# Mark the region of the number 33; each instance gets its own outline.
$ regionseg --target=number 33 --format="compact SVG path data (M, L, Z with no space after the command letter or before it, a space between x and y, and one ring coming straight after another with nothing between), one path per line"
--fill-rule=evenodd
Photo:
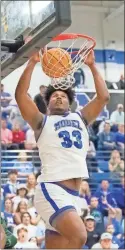
M69 132L67 131L60 131L58 134L59 138L63 138L63 142L61 142L61 145L65 148L70 148L74 145L76 148L81 149L83 146L82 142L81 138L82 139L80 131L76 130L75 129L72 133L72 137L75 138L75 142L74 140L71 140L71 137Z

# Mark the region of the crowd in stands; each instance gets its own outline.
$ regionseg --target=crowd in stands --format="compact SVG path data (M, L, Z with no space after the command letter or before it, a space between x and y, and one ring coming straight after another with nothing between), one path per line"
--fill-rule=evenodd
M124 202L125 198L124 158L124 144L125 140L124 127L124 112L122 104L118 104L116 108L111 114L109 120L104 120L100 121L97 131L94 130L94 125L88 128L90 139L90 145L87 157L87 163L90 176L90 179L82 182L80 190L81 204L81 217L86 226L87 234L87 240L86 245L82 248L91 249L98 248L105 249L124 248L125 238L124 228L125 216L125 206ZM9 93L4 91L4 85L1 83L1 120L1 143L2 153L1 172L3 177L1 191L1 206L2 210L1 215L2 226L9 232L7 238L11 240L5 244L10 244L8 248L22 249L29 248L34 248L45 249L45 225L44 221L37 212L34 206L34 199L35 187L37 183L37 174L41 165L38 155L34 133L30 126L23 120L17 105ZM33 99L41 112L46 113L47 109L43 96L45 90L45 86L40 86L40 93ZM33 157L35 158L37 152L38 165L36 160L33 161Z

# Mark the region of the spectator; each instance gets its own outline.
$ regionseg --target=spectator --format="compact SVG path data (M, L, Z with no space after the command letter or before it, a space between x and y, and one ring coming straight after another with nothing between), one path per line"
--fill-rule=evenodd
M98 134L99 139L98 142L98 149L104 151L111 151L110 152L115 149L116 149L115 136L113 132L111 132L111 129L110 122L108 122L106 121L104 126L104 130L103 132ZM108 155L110 154L107 152L107 156Z
M115 228L113 224L109 224L108 226L107 224L106 232L111 234L112 236L112 243L114 244L118 244L116 245L120 246L120 242L121 244L119 237L118 239L119 235L118 234L118 238L115 234Z
M28 239L28 231L25 227L21 227L21 228L17 230L17 243L14 248L15 249L20 249L35 248L39 248L36 246L38 245L34 243L36 242L30 241Z
M12 99L11 95L7 92L4 91L4 86L1 82L1 106L4 107L8 107L10 102Z
M25 135L23 131L21 129L19 123L15 123L13 127L12 133L13 137L13 143L19 145L20 150L21 149L24 149L24 145Z
M121 187L116 191L115 192L115 198L118 206L122 211L122 213L125 217L125 176L122 176L121 181Z
M96 192L94 196L98 198L99 199L99 203L101 207L103 210L108 211L108 207L107 206L108 204L113 207L116 208L114 207L118 207L117 206L113 193L110 188L109 185L109 184L108 180L102 180L101 185L97 191ZM106 217L108 214L106 211L105 215Z
M17 196L15 196L12 200L14 204L13 206L14 212L16 210L19 203L19 202L24 201L27 205L28 203L27 195L26 197L28 191L25 185L23 184L19 184L17 188Z
M124 90L125 88L125 79L123 74L121 74L119 82L117 82L117 84L119 87L119 89Z
M12 100L12 102L10 104L10 112L9 121L12 125L13 127L15 123L21 124L20 125L21 130L23 130L23 129L26 124L26 122L23 118L20 112L19 107L18 107L16 102L14 101L16 100Z
M80 196L86 199L88 206L90 203L91 193L90 188L88 182L83 180L80 187L80 191L78 192L80 192Z
M101 233L103 233L105 231L104 224L104 217L103 212L100 207L97 197L93 197L95 196L91 197L90 202L90 208L89 206L90 210L90 213L94 218L96 222L96 229Z
M96 225L94 217L89 215L89 217L88 215L85 219L85 224L87 232L87 236L86 247L87 245L90 250L92 246L99 241L100 237L100 234L102 233L98 232L97 228L96 230Z
M117 109L111 113L110 119L112 123L112 124L116 125L120 124L124 124L124 118L123 105L122 104L118 104L117 107Z
M29 128L26 132L25 149L27 150L31 150L36 148L36 142L34 132L32 129L32 128L29 127Z
M13 208L13 203L11 199L7 198L5 200L5 208L3 214L3 218L5 219L7 223L7 227L9 231L13 232L14 223Z
M34 168L32 162L28 161L27 160L28 156L26 152L22 151L18 154L18 159L14 164L13 168L18 169L18 175L22 177L27 177L30 173L34 172Z
M93 249L118 249L118 245L112 243L112 235L108 233L104 233L101 235L100 242L93 245L92 248Z
M41 113L46 114L47 112L47 106L44 100L44 94L46 90L46 86L42 85L41 85L39 89L40 93L35 96L34 98L34 102L35 102L38 108Z
M89 137L90 141L92 141L94 143L95 149L97 146L97 136L94 129L93 128L91 124L88 128Z
M31 207L29 208L28 209L28 204L26 202L22 201L18 203L18 205L14 215L14 220L16 224L17 225L21 224L21 217L23 213L27 212L29 213L31 217L31 221L32 225L37 225L40 220L40 218L36 211L36 210L33 206L32 208L34 209L31 209Z
M119 151L115 150L113 152L112 150L111 157L109 163L109 168L110 172L117 173L117 176L120 176L124 174L124 161L122 160L121 159Z
M89 144L89 149L87 153L87 162L88 170L90 173L93 172L98 172L97 166L96 155L96 150L93 142L91 140Z
M37 183L35 174L32 173L31 175L30 173L27 179L27 185L26 186L28 190L27 196L30 202L28 202L32 204L33 202L33 200L35 192L35 188Z
M14 233L15 237L17 237L17 233L18 229L22 228L23 227L27 229L28 231L28 240L33 237L36 237L37 227L37 226L32 225L31 222L31 217L29 213L27 212L26 212L22 214L21 219L21 224L17 225L14 229Z
M5 120L2 120L1 123L1 139L2 149L11 149L9 150L13 149L17 149L18 147L16 145L12 144L13 139L12 132L11 130L7 129L7 124Z
M124 129L125 125L123 124L119 124L118 127L118 132L116 132L116 142L120 151L121 151L121 154L122 152L124 156L124 152L125 138L125 134Z
M5 184L4 189L4 197L10 198L10 199L15 197L16 196L17 188L17 187L19 183L17 181L18 173L16 169L15 170L11 170L8 174L8 176L9 180L7 184Z
M18 204L17 208L14 214L14 220L16 225L17 225L21 224L21 217L23 213L28 212L28 206L27 202L23 201L20 201Z

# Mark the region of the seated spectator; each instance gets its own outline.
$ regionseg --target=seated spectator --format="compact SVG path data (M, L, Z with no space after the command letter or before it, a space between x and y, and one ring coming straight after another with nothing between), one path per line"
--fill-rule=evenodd
M112 241L112 235L108 233L104 233L101 235L100 242L97 243L92 246L92 249L118 249L118 245L117 244L113 244Z
M4 86L1 82L1 107L3 108L7 108L8 107L10 102L12 99L11 95L7 92L4 91ZM8 114L9 113L3 112L2 113L2 117L5 118L6 118L6 117Z
M27 177L30 173L34 172L34 167L32 163L33 162L27 161L28 156L26 152L22 151L18 154L18 159L14 164L13 168L18 169L18 176L25 177Z
M112 151L110 160L109 161L109 168L110 172L117 173L117 176L120 176L124 174L124 168L125 170L124 165L124 161L122 160L121 159L119 151L115 150L113 151Z
M108 122L106 121L104 126L104 130L103 132L98 134L98 149L104 151L110 151L110 152L115 149L116 149L116 147L115 136L113 132L111 132L111 129L110 122Z
M16 169L15 170L11 170L8 174L8 177L9 179L7 184L5 184L4 189L4 197L10 198L10 199L15 197L16 196L17 188L17 187L19 183L17 181L18 173Z
M22 131L24 127L27 123L26 122L23 118L15 100L12 100L10 104L10 108L11 108L10 112L9 121L12 125L13 127L15 123L16 123L20 124L20 127Z
M80 187L80 191L79 192L81 197L85 198L89 206L90 202L91 194L90 188L88 182L83 180Z
M13 143L19 145L20 150L21 149L24 149L24 146L25 134L21 129L19 124L17 123L15 123L13 127L12 133L13 137Z
M125 177L124 175L121 179L121 187L116 191L115 191L114 195L118 206L122 211L122 213L125 217Z
M119 87L119 89L124 90L125 90L125 79L123 74L121 74L120 79L117 83L117 84Z
M28 191L25 184L19 184L17 188L17 196L16 196L12 199L13 203L13 210L16 211L17 207L19 203L19 202L23 201L27 204L28 204L27 193Z
M37 225L40 220L40 217L37 213L35 207L31 206L33 207L28 208L28 204L26 202L22 201L20 202L19 203L16 210L14 214L14 220L16 224L17 225L21 224L21 217L23 213L27 212L29 213L31 217L31 221L32 225Z
M89 126L88 129L89 137L90 141L92 141L93 142L95 147L97 146L97 136L92 126Z
M25 148L27 150L31 150L36 148L36 142L34 132L32 129L33 128L29 128L26 132Z
M7 124L5 120L2 120L1 123L1 142L2 146L1 144L2 149L10 149L8 150L14 149L18 149L17 145L15 145L12 143L13 139L12 131L8 129L7 128Z
M32 241L29 241L28 238L28 230L25 228L23 227L17 230L17 243L14 248L15 249L20 249L35 248L33 249L38 248L37 245L38 244Z
M108 226L107 224L106 232L110 233L112 236L112 243L114 244L118 244L116 245L120 246L121 240L120 242L119 236L118 234L118 238L115 234L115 228L113 224L109 224Z
M89 206L90 212L90 216L91 214L94 218L96 222L96 228L99 232L103 233L105 231L104 222L104 218L103 211L100 207L97 197L91 197L90 202L90 208Z
M28 231L28 240L33 237L36 237L37 227L37 226L32 225L31 222L31 217L29 213L27 212L26 212L22 214L21 219L21 224L17 225L14 229L14 233L15 237L17 237L17 233L18 229L22 228L22 227L27 229Z
M30 204L31 203L32 204L35 192L35 188L37 183L35 174L32 173L31 175L30 173L27 179L27 183L26 186L28 191L27 196Z
M104 212L104 215L107 216L108 216L109 212L110 212L114 214L116 213L116 218L119 220L121 220L121 211L117 206L117 205L114 194L110 187L108 180L102 180L101 185L94 195L95 196L99 199L99 203L101 208Z
M15 225L14 224L13 208L13 203L11 199L7 198L5 200L4 212L2 213L2 217L6 220L7 224L8 231L9 229L12 233L13 231L13 229Z
M110 188L110 186L108 180L102 180L101 185L97 191L95 192L94 196L98 198L99 199L99 203L102 209L107 211L108 210L107 203L111 206L115 208L117 207L116 201L115 200L114 195ZM105 216L109 215L108 214L106 211Z
M16 211L15 209L14 218L15 224L17 225L21 224L21 217L23 213L28 212L28 204L24 201L20 201L18 204Z
M124 150L125 140L125 136L124 129L125 125L123 124L119 124L118 127L118 132L116 132L116 142L120 151L121 151L121 154L122 152L124 156Z
M112 123L112 124L116 125L120 124L124 124L124 116L123 105L122 104L118 104L116 110L111 113L110 120Z
M89 149L87 153L87 161L88 171L91 172L98 172L97 166L96 155L96 150L93 142L91 140L89 144Z
M84 220L87 233L87 236L86 247L87 245L90 250L92 246L99 241L101 233L102 232L99 232L96 228L96 224L95 220L93 216L88 215L85 219L86 220Z

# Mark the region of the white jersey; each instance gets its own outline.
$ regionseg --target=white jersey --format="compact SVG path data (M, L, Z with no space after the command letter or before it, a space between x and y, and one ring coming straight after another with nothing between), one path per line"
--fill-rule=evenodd
M57 115L46 116L46 120L41 134L38 140L37 145L39 150L39 154L42 164L42 174L38 178L38 182L52 182L65 180L75 178L88 178L88 172L86 162L86 157L89 146L89 137L87 129L85 124L81 118L79 113L69 113L63 116Z

